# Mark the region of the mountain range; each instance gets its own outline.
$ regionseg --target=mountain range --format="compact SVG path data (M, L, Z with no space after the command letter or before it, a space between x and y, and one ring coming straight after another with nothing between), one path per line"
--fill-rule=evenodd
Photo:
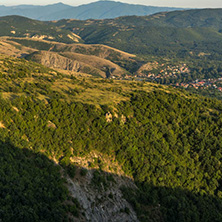
M77 6L72 6L61 3L43 6L25 5L11 6L5 7L7 6L0 6L0 16L13 15L18 15L23 16L34 19L47 21L51 20L68 19L79 19L83 20L88 19L96 19L115 18L121 16L125 16L134 15L141 16L153 14L159 12L168 11L181 10L181 8L164 7L160 7L140 5L128 4L119 2L111 1L98 1L93 3Z

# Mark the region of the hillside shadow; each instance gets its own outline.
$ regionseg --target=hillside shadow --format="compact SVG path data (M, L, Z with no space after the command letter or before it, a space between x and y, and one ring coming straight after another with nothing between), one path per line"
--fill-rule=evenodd
M49 160L45 155L33 153L31 150L17 148L8 142L4 142L0 141L0 221L5 222L15 222L19 221L23 222L52 221L68 221L68 217L67 215L71 213L75 217L78 213L75 200L68 195L68 191L64 185L64 179L61 178L60 167L56 166L53 161Z
M101 215L105 215L102 221L137 221L137 217L140 221L177 222L197 221L222 222L222 200L218 197L196 193L179 188L174 189L165 187L159 187L146 183L136 183L137 187L131 179L126 177L94 169L88 170L81 167L75 166L75 171L71 179L67 176L67 181L61 177L61 168L43 154L35 154L30 150L17 148L7 142L0 142L0 221L75 221L80 221L77 216L81 211L85 216L80 215L85 220L96 221ZM72 195L70 196L64 184L67 186ZM77 202L74 198L78 198Z
M137 183L138 187L140 187L140 190L136 192L131 189L123 188L123 193L125 198L131 203L133 207L136 211L138 216L141 221L165 221L176 222L180 221L188 222L186 221L195 222L208 222L212 221L217 222L222 222L222 200L218 197L207 195L203 195L179 188L172 188L153 186L149 184L141 184Z

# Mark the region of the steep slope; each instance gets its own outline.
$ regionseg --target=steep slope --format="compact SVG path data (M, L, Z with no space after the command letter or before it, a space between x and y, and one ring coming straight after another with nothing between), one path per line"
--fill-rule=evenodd
M21 146L21 144L17 147L11 144L10 139L6 143L5 138L1 137L0 146L1 163L0 168L0 190L1 194L0 203L1 208L0 219L3 221L36 221L54 221L58 222L66 220L77 220L81 219L80 212L80 206L77 200L72 197L64 183L64 180L61 176L60 167L56 166L54 162L42 154L33 152L32 150L25 146ZM1 106L0 114L4 113L4 108ZM3 132L1 128L1 135Z
M0 215L5 221L11 221L15 218L27 218L31 215L34 221L50 221L52 217L54 221L64 221L65 216L73 214L72 220L77 221L96 219L105 220L110 218L117 221L121 220L161 222L194 221L221 221L222 194L221 179L222 172L221 165L222 148L221 150L222 101L215 100L193 95L181 90L155 84L131 81L119 81L94 78L84 78L65 75L36 63L11 57L1 56L0 61L0 104L0 123L1 150L0 183L1 194L0 202L3 210ZM66 185L72 193L72 197L68 197L67 191L62 184L68 179ZM43 154L55 162L46 161ZM70 206L65 206L63 201ZM40 196L41 202L37 201Z
M114 222L123 221L128 221L137 222L139 221L135 212L131 205L126 200L123 195L122 188L123 186L134 190L138 189L132 179L127 177L123 173L121 176L117 174L113 173L107 173L106 171L102 171L98 169L93 169L87 166L87 168L80 167L81 163L83 159L87 162L94 161L87 156L82 158L80 157L73 158L78 161L74 178L68 178L69 185L68 187L71 195L77 199L84 210L86 221L116 221ZM113 167L114 164L109 162L109 167ZM94 156L94 160L98 158L98 154ZM103 157L100 153L100 158Z
M63 55L71 59L77 60L78 61L83 62L93 67L95 67L100 70L104 70L105 74L106 73L105 77L118 76L122 76L127 73L126 70L122 69L121 67L110 61L93 55L84 55L77 53L65 52L67 53L60 53ZM89 73L90 75L90 72Z
M87 63L84 62L86 58L81 59L81 55L75 57L74 55L70 54L64 54L64 56L57 54L59 53L44 51L38 51L40 52L35 52L27 56L26 55L26 59L39 63L48 67L76 72L80 72L85 73L96 76L105 77L106 77L106 72L100 71L102 70L98 69L103 67L99 67L97 70L95 63L91 66L86 62Z
M52 20L57 20L66 18L77 19L81 19L83 20L91 18L96 19L111 18L115 18L120 16L133 15L137 15L139 16L153 14L158 12L179 10L179 8L162 7L158 7L141 5L128 4L119 2L111 1L99 1L88 4L86 4L74 7L60 3L49 5L44 6L24 5L14 6L12 7L0 6L0 16L13 15L18 15L28 17L34 19L47 21Z

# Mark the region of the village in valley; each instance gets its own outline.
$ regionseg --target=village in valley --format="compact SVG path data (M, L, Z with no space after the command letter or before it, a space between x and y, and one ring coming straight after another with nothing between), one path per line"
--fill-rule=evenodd
M128 80L135 79L133 80L142 81L157 82L159 83L171 85L175 87L187 89L196 89L194 90L203 89L211 89L215 90L219 92L222 92L222 77L218 78L201 79L197 79L193 81L188 81L190 80L183 81L184 77L186 77L191 74L191 72L187 64L183 63L178 65L174 65L165 63L152 62L154 63L148 63L143 66L134 74L133 79L131 75L125 75L123 79Z
M222 78L217 78L215 79L208 79L196 80L192 82L188 83L176 83L175 86L180 87L182 87L186 89L188 88L192 88L192 87L196 89L205 89L212 88L216 89L220 92L222 92L222 86L221 88L222 84L221 85L222 81Z

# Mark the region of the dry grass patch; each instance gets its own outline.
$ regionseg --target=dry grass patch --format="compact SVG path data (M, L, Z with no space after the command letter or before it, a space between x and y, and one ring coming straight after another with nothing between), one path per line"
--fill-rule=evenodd
M86 89L85 91L74 97L75 101L79 101L84 103L93 104L105 105L106 104L117 104L121 102L122 101L126 101L130 98L124 96L117 93L107 91L103 91L98 89Z
M6 128L2 121L0 121L0 128L5 129Z

